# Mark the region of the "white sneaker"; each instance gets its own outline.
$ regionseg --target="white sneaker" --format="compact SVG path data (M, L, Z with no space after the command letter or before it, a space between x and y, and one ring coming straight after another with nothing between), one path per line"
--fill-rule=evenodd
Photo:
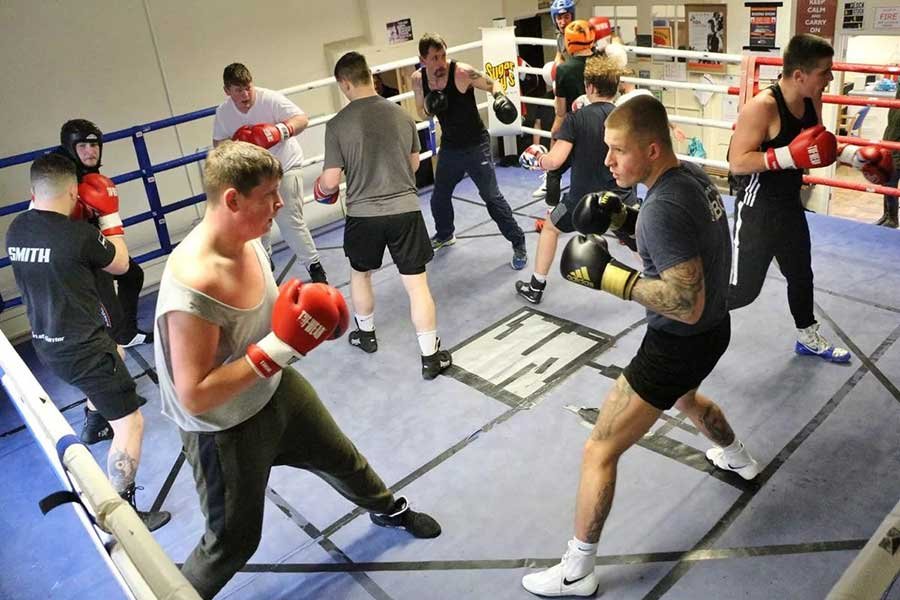
M706 455L707 459L715 465L719 469L732 471L738 474L746 480L751 480L757 476L761 470L759 463L750 456L749 452L741 444L741 451L731 456L731 460L727 459L723 448L716 446L707 450Z
M798 330L798 339L795 345L795 353L802 355L813 355L818 356L830 362L839 363L845 363L850 361L851 355L847 349L831 345L819 332L819 323L816 323L804 329Z
M594 556L585 556L577 554L571 547L573 543L570 539L568 551L564 554L560 563L546 570L527 575L522 578L522 585L528 591L537 595L550 597L567 596L593 596L599 587L599 582L594 570ZM590 570L583 576L570 580L565 577L564 571L567 563L573 561L590 561Z
M541 174L541 183L538 188L533 191L532 196L535 199L542 199L546 197L547 191L547 183L546 181L547 175L546 171Z

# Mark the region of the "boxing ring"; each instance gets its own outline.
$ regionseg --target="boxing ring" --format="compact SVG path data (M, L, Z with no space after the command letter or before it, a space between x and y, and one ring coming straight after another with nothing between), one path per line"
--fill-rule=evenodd
M67 493L58 498L68 499L82 528L127 598L192 598L197 597L160 545L127 506L122 506L91 453L74 438L74 431L6 337L0 341L0 360L4 387ZM160 246L135 257L140 262L156 260L169 254L177 243L166 219L167 215L196 206L204 201L202 193L166 203L156 183L157 174L199 163L205 158L206 150L154 163L145 140L147 134L214 115L214 108L209 108L105 134L104 142L131 139L139 169L112 177L117 184L141 180L149 209L125 219L125 226L152 221ZM828 598L842 599L876 597L885 591L900 570L900 503L865 544L850 544L844 549L859 550L859 554L833 588ZM714 60L743 66L740 87L624 77L624 82L653 89L688 89L745 97L758 89L760 65L780 65L780 59L634 47L627 47L630 57L659 56ZM438 559L436 569L502 569L553 564L547 558L498 561L492 565L485 561ZM445 461L524 409L518 405L511 410L484 413L487 424L438 455ZM844 181L831 177L806 175L805 183L883 194L900 195L896 188ZM372 558L347 565L330 553L335 562L330 569L352 573L390 571L393 565ZM301 555L321 540L337 533L359 515L358 511L339 515L296 552ZM825 95L825 103L900 108L898 100ZM697 550L656 556L660 562L686 561L689 565L715 556L715 550ZM732 130L733 122L670 114L672 123ZM427 131L429 143L419 156L424 160L439 152L434 119L418 123L417 130ZM898 74L898 67L835 63L835 70ZM281 92L290 95L333 85L335 80L330 77L286 88ZM27 163L53 147L0 159L0 169ZM899 149L899 143L839 136L839 142ZM678 155L681 159L720 169L728 169L725 160ZM373 67L375 73L416 64L418 59L414 57ZM428 473L427 464L398 480L400 486L411 484ZM515 44L555 47L556 41L537 38L515 38ZM0 217L27 209L27 200L0 208ZM549 136L549 131L524 127L517 121L512 132ZM596 298L578 290L578 306L584 310L596 302ZM450 54L483 48L483 41L448 48ZM633 326L602 340L605 345L624 339L634 330ZM609 564L627 564L640 562L639 554L609 559ZM520 96L521 103L552 106L553 100ZM312 117L309 127L322 126L333 114ZM871 372L881 345L862 362ZM304 159L303 167L319 165L325 157L318 155ZM542 68L516 67L524 74L543 75ZM134 352L132 358L147 369L147 357ZM412 92L404 92L390 99L401 102L412 97ZM328 565L314 564L309 571L329 572ZM648 592L645 598L663 597L665 589ZM6 300L7 308L21 304L19 297ZM94 520L112 533L112 538L95 527ZM0 258L0 268L9 268L9 258ZM631 311L635 324L640 323L639 311ZM396 569L409 568L410 561L401 562ZM517 586L516 577L509 577L509 587ZM330 355L314 365L336 360ZM365 574L353 576L357 582L365 580ZM754 490L740 489L743 498ZM292 521L303 521L303 515L294 515ZM476 223L472 236L481 231ZM605 298L601 306L612 306ZM277 495L268 497L278 504ZM438 283L437 290L449 288ZM311 194L303 202L313 202ZM461 346L467 340L455 339Z

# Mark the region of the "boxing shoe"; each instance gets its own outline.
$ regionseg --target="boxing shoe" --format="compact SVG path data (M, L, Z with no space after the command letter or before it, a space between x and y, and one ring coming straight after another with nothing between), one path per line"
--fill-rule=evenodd
M348 340L350 345L358 347L366 353L373 353L377 351L378 347L375 331L364 331L357 329L348 334Z
M120 497L130 504L149 531L155 531L169 522L171 518L171 514L167 511L139 511L136 506L135 496L136 490L143 489L142 487L138 487L132 482L124 491L120 492Z
M848 363L851 359L851 355L849 351L843 348L832 346L819 332L819 323L816 323L804 329L798 330L798 339L795 345L795 352L800 355L811 355L818 356L830 362L839 363Z
M85 418L80 435L80 440L87 445L92 445L99 442L113 439L114 433L112 428L107 420L101 415L99 411L91 410L86 407L84 407Z
M706 455L707 459L719 469L732 471L736 473L746 480L751 480L757 476L761 470L759 463L747 452L742 443L738 442L739 446L738 450L733 452L727 452L725 448L716 446L707 450Z
M527 265L527 251L524 245L518 247L514 247L514 254L510 264L514 270L520 270L524 269Z
M568 549L563 556L561 562L546 570L524 576L521 583L525 589L533 594L547 597L570 596L593 596L599 588L599 581L594 569L595 557L591 555L587 556L579 552L573 547L574 541L570 539Z
M456 244L456 239L455 235L451 235L448 239L439 239L436 233L431 239L432 250L436 250Z
M309 264L308 271L311 278L312 283L322 283L327 284L326 272L319 261Z
M542 295L546 286L546 281L540 282L532 275L530 282L521 281L517 281L515 285L517 294L534 304L539 304L542 299Z
M452 365L452 357L449 351L440 349L440 342L438 339L438 350L433 354L421 357L422 361L422 377L427 380L432 380Z
M428 514L412 510L406 498L402 496L396 498L392 512L380 514L370 512L370 518L373 523L381 527L403 528L416 538L434 538L440 535L441 528L438 522Z
M537 200L545 198L547 194L546 172L541 173L541 182L538 188L535 189L532 193L532 197Z

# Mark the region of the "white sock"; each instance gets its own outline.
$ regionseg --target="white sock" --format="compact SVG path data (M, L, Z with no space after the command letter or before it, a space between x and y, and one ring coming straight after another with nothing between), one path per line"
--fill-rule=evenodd
M577 537L573 537L573 548L580 553L584 555L588 555L592 556L596 555L596 552L598 547L598 543L590 543L581 541Z
M729 446L723 448L723 452L726 458L731 458L745 455L744 454L744 446L736 436L734 440Z
M596 543L590 544L579 540L574 536L568 547L573 551L568 554L568 558L563 565L563 573L565 578L572 580L582 578L594 569L596 552L598 544Z
M358 327L361 331L371 332L375 330L374 319L374 313L367 315L363 315L355 314L355 319L357 323Z
M431 331L417 332L417 338L421 353L424 356L428 356L434 354L437 350L437 333L435 329Z
M545 283L546 281L546 277L545 275L541 275L535 272L532 275L533 278L540 283Z

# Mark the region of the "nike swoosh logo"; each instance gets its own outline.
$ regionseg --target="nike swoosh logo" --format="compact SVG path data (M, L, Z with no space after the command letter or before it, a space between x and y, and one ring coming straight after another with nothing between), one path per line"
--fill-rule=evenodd
M584 579L591 574L589 573L575 580L571 581L564 577L563 584L565 586L570 586L575 584Z

